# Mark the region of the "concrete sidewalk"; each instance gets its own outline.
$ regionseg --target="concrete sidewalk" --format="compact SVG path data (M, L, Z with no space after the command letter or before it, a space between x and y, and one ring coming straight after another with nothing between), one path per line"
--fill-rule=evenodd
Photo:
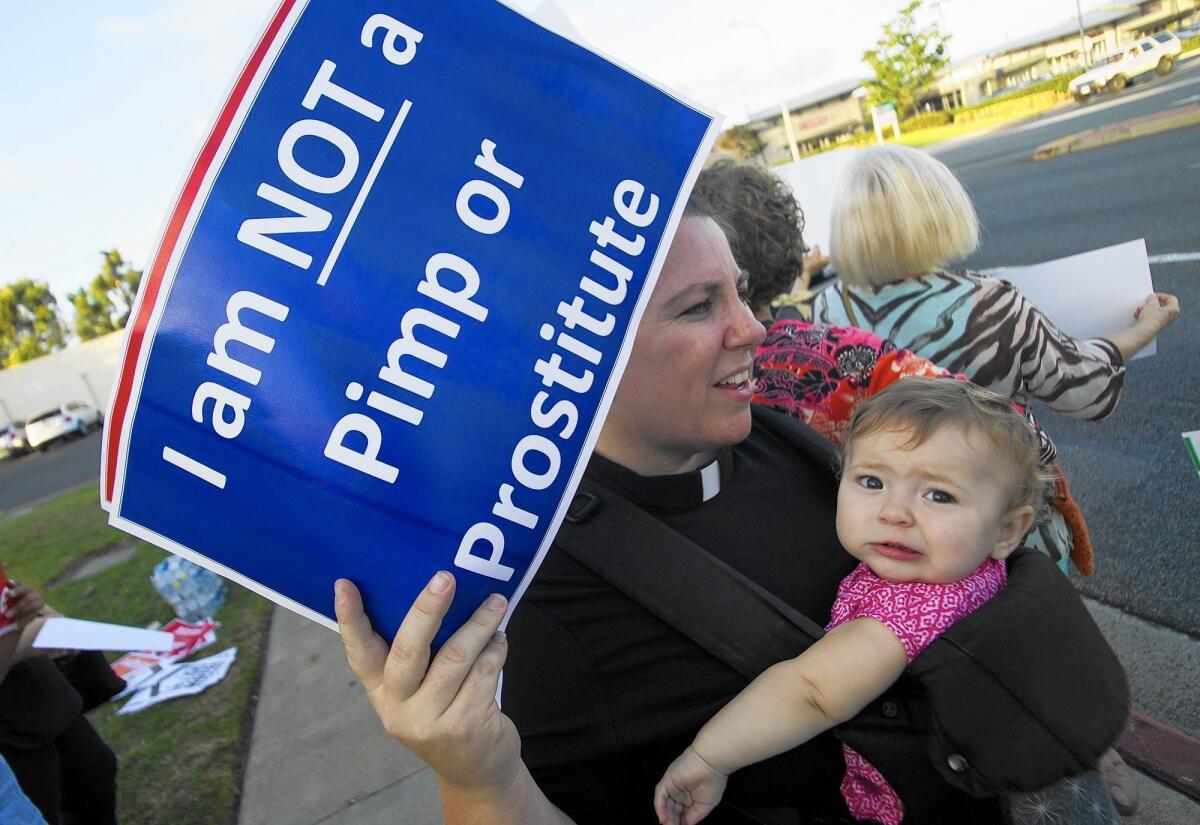
M338 635L282 608L275 609L244 784L238 825L442 825L436 787L430 769L386 735L349 670ZM1200 694L1200 641L1130 617L1110 607L1089 603L1092 612L1129 672L1137 710L1195 737L1200 733L1196 696ZM1141 776L1142 808L1132 821L1140 825L1176 825L1200 822L1200 805L1149 778Z

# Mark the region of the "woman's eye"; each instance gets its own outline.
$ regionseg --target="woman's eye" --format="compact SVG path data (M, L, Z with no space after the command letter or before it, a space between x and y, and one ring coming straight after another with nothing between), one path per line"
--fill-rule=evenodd
M689 307L684 311L683 315L701 315L707 313L712 307L712 300L705 300Z
M741 291L738 293L739 301L747 307L751 307L750 297L748 291Z
M956 500L954 496L946 491L934 489L929 491L925 494L925 498L930 501L936 503L947 504L954 503Z
M871 475L861 475L856 478L858 485L867 489L877 490L883 488L883 483L879 478Z

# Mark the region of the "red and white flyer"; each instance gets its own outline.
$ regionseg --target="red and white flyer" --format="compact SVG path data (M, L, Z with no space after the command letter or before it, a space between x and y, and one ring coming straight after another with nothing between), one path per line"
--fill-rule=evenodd
M216 642L215 629L220 625L209 617L193 624L175 618L161 629L174 636L174 643L170 651L158 652L145 651L128 653L112 663L112 670L127 683L126 689L117 698L153 682L156 676L161 678L173 670L169 666Z

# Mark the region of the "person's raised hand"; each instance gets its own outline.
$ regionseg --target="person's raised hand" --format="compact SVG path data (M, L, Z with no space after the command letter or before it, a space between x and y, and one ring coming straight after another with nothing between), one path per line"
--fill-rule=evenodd
M1177 298L1173 295L1166 293L1151 293L1134 311L1134 317L1137 324L1146 326L1157 331L1163 330L1178 318L1181 310Z
M46 606L41 594L32 586L11 580L6 599L5 617L13 619L18 627L22 627L35 618L45 614Z
M823 254L819 244L814 244L809 250L808 254L804 256L801 273L796 279L793 285L793 291L808 289L813 276L823 271L830 261L829 256Z
M502 714L495 701L498 679L507 654L507 639L497 631L507 605L503 597L493 594L447 641L430 662L430 647L454 597L455 581L448 572L438 572L419 595L403 621L390 648L370 626L358 589L345 578L335 582L335 610L350 666L364 688L386 731L431 766L441 782L470 793L488 794L508 788L521 770L519 737L512 721Z
M661 825L694 825L702 820L719 804L728 780L728 776L716 770L692 748L688 747L668 768L656 787L654 798L655 811Z

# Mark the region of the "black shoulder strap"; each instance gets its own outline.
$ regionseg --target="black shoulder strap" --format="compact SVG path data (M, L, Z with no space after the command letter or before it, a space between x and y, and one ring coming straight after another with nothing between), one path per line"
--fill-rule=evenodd
M825 633L820 626L791 606L613 490L594 479L585 476L564 519L555 543L572 557L750 680L774 663L796 656ZM836 459L836 451L816 433L786 414L758 407L752 409L756 421L796 450L830 467ZM642 537L637 543L627 540L631 534Z
M576 494L556 539L557 546L667 623L750 680L778 661L796 656L824 634L821 627L772 594L615 491L593 479L585 478ZM639 535L639 542L629 542L629 535Z

